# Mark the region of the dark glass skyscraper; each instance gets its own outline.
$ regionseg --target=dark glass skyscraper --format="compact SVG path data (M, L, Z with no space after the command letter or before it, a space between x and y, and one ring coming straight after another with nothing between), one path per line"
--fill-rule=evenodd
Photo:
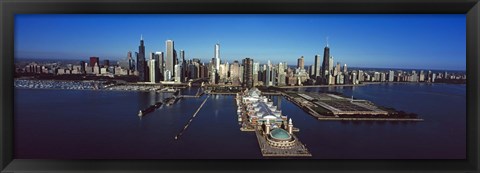
M243 75L243 87L252 88L253 86L254 81L253 78L253 59L249 58L245 58L244 60L243 58L243 64L244 68Z
M315 55L314 68L314 77L317 77L321 75L320 58L321 58L320 55Z
M155 64L155 82L157 83L161 81L162 80L163 80L161 76L163 72L163 53L161 52L157 52L154 54Z
M180 61L179 65L181 65L181 69L182 71L180 75L181 82L185 82L185 78L187 73L187 69L185 57L185 52L184 50L180 50L180 56L179 60L180 58L179 62Z
M139 76L139 81L144 82L148 81L147 80L147 64L145 58L145 49L143 37L141 37L139 49L139 51L137 55L137 68Z
M330 50L328 46L328 42L324 49L324 54L322 66L322 70L321 73L324 78L327 74L329 74L328 69L330 65L329 63L330 59L329 60L330 56Z

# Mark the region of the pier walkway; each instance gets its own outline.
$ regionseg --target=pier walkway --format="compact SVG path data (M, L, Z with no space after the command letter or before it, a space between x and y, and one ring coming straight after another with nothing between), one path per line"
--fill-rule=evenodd
M204 105L208 99L210 95L209 96L208 95L202 103L197 110L186 124L182 130L181 129L180 133L175 136L175 140L178 140L179 137L183 135L183 134L186 130L190 124L196 116L197 114L201 109Z

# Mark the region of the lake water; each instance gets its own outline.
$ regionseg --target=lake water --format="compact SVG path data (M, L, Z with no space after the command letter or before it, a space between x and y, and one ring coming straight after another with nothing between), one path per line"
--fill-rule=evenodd
M205 104L179 139L173 139L181 131L197 109L207 96L196 98L186 98L171 106L164 106L140 119L137 115L139 109L143 109L165 96L156 93L125 91L50 90L34 89L16 89L14 124L14 158L19 159L263 159L254 132L240 132L237 117L234 96L213 95L208 98ZM464 159L466 155L466 86L447 84L372 84L367 86L296 89L311 92L335 91L343 93L345 96L368 100L376 104L418 114L425 122L319 121L282 97L274 97L275 105L280 98L282 112L293 120L294 127L301 128L297 135L310 151L315 159ZM197 88L183 90L183 94L196 94Z

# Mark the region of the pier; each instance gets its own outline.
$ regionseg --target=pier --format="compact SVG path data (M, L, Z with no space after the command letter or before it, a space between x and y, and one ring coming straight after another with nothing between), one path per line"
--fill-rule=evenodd
M224 92L211 92L208 94L213 95L236 95L236 93Z
M282 149L273 147L269 145L264 135L262 130L257 128L255 132L257 139L262 155L262 156L267 157L309 157L313 156L311 154L305 146L305 145L300 142L297 137L293 133L291 134L295 141L295 145L288 149Z
M309 114L320 120L324 120L331 121L329 120L352 121L424 121L420 118L404 116L406 117L398 117L398 112L393 110L384 110L365 100L355 100L346 98L332 94L305 93L297 94L299 96L294 96L296 94L289 93L281 93L285 98L293 103Z
M256 135L260 150L263 157L311 157L311 154L302 142L297 137L293 132L299 132L298 128L293 127L292 119L288 120L287 116L282 114L279 103L275 106L267 96L261 94L262 92L255 88L251 91L245 91L237 94L236 100L238 108L237 110L238 120L241 125L240 130L247 132L254 132ZM279 93L273 93L269 95L278 94Z
M176 140L178 140L179 137L181 137L191 123L196 116L198 112L199 112L206 102L208 100L209 96L208 95L205 99L194 114L192 116L189 121L188 121L184 127L174 138Z
M295 86L279 86L278 88L290 89L293 88L315 88L332 87L347 87L360 86L364 86L367 84L362 83L360 84L343 84L327 85L311 85Z
M204 93L202 89L200 87L195 95L181 95L181 97L186 98L197 98L201 97Z

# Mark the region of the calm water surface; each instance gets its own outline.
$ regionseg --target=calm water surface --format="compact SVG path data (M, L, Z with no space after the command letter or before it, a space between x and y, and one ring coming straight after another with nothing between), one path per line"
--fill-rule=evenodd
M214 159L262 159L256 138L253 132L240 132L235 107L234 96L210 96L203 107L180 138L177 140L173 139L183 128L206 97L194 98L186 98L171 106L164 106L140 119L137 115L139 109L144 108L167 95L145 92L61 90L16 89L14 124L15 140L14 157L18 159L199 159L203 158ZM305 88L296 90L312 92L337 91L349 97L369 100L379 105L416 113L426 121L422 122L382 122L348 121L319 121L282 97L274 97L275 105L280 98L282 112L293 119L294 126L301 129L297 135L312 153L314 159L464 159L466 154L466 85L436 84L374 84L360 87ZM182 94L196 94L197 88L185 89Z

